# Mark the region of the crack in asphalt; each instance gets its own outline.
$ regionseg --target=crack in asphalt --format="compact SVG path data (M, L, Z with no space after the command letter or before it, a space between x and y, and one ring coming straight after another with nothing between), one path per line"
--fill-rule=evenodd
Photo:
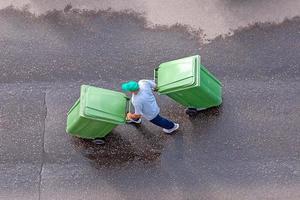
M44 101L43 106L45 109L44 125L42 135L42 155L40 168L39 175L39 184L38 189L39 193L39 197L38 199L40 200L41 198L41 189L42 177L42 173L44 164L45 146L45 134L46 126L47 110L47 104L46 99L47 95L47 91L45 91L44 94Z

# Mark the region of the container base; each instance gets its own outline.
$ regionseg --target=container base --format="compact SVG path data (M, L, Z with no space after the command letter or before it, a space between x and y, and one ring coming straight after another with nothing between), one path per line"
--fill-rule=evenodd
M185 111L185 112L189 117L193 117L197 115L198 111L196 108L187 108Z

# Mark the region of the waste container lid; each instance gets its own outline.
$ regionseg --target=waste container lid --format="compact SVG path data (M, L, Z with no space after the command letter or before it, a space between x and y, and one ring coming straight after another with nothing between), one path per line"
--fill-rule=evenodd
M187 87L192 85L195 84L197 76L196 73L198 61L197 59L199 59L199 64L200 62L200 56L196 55L198 56L193 56L176 60L163 63L159 65L155 72L155 76L157 84L158 90L161 93L166 93L171 90L176 90L178 89Z
M126 116L125 116L129 98L123 93L105 89L95 87L86 85L81 85L81 94L80 99L81 103L80 108L80 114L85 117L117 124L125 123Z

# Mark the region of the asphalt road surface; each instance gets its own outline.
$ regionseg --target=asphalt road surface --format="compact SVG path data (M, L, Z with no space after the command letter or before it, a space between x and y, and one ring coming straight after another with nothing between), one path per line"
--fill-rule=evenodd
M229 36L213 38L209 43L202 43L198 35L194 35L184 26L180 25L169 27L161 26L154 28L147 28L147 19L135 12L95 11L68 9L34 15L25 10L21 11L10 7L0 10L0 137L0 199L33 199L94 199L109 200L126 199L130 200L151 199L198 200L283 199L296 200L300 199L300 27L300 17L293 17L278 23L260 23L239 29ZM223 106L200 112L194 119L185 115L183 107L164 96L156 96L163 115L181 124L179 131L173 136L165 135L161 129L144 120L140 126L128 125L120 125L109 135L105 146L96 146L92 142L71 137L65 131L67 112L79 96L80 84L87 84L120 91L120 84L127 80L152 79L153 69L162 62L197 54L201 55L203 64L223 82ZM240 1L231 1L234 5Z

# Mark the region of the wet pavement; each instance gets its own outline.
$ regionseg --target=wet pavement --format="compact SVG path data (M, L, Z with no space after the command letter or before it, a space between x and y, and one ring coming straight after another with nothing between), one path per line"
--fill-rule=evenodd
M300 199L300 116L300 18L296 17L278 24L263 23L237 30L232 36L218 37L207 44L202 44L182 26L152 29L145 28L146 19L136 13L103 11L97 13L93 11L52 11L38 17L26 12L9 8L0 11L0 65L1 69L0 80L0 138L0 199L176 199L292 199ZM144 120L141 125L127 125L119 126L109 135L105 146L97 146L89 141L71 137L65 132L66 120L66 113L79 96L79 88L82 83L112 89L119 90L120 83L129 79L152 78L154 68L161 62L200 53L204 65L222 81L224 90L222 106L200 112L195 118L189 118L184 113L184 108L165 96L158 96L158 102L162 109L162 114L180 123L180 129L174 136L166 136L159 128Z
M201 39L212 39L221 34L226 34L231 33L239 27L244 27L257 22L268 22L281 23L284 19L293 17L299 15L300 11L300 0L290 0L286 1L278 0L269 0L265 1L257 0L189 0L182 1L166 0L128 0L124 1L116 0L52 0L2 0L0 3L0 8L4 8L10 5L20 8L26 9L37 14L41 14L53 9L63 10L67 4L76 9L101 10L111 9L115 11L131 10L144 14L147 19L147 27L154 27L157 25L164 25L171 26L175 24L182 24L187 25L195 29L200 29L202 33Z

